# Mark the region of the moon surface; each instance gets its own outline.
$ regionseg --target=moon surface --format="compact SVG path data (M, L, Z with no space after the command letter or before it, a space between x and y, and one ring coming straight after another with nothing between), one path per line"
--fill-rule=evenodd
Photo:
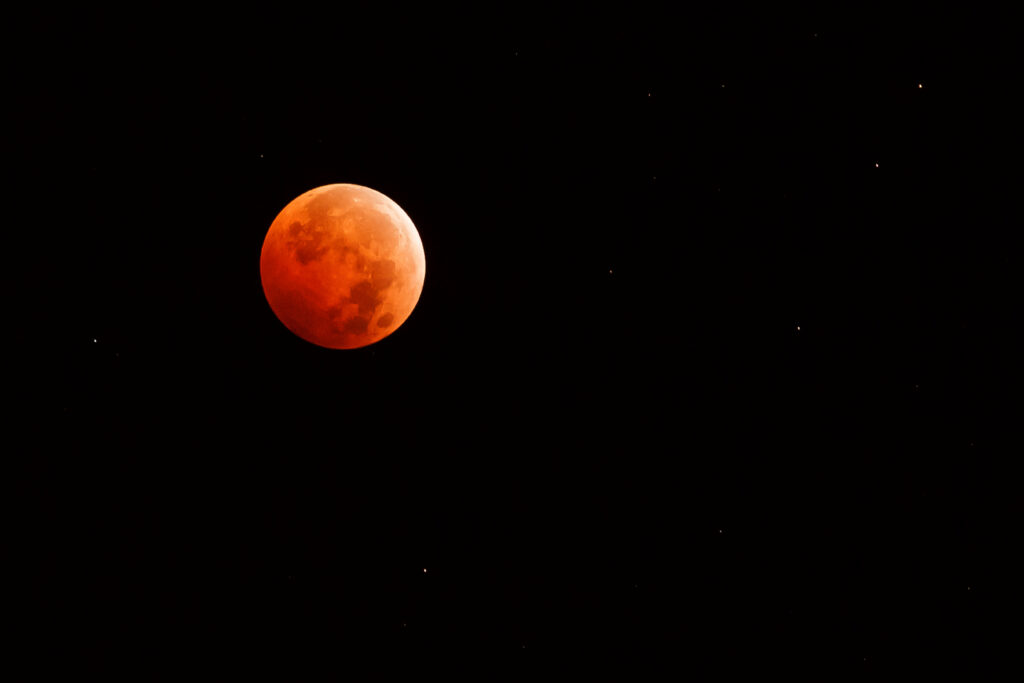
M353 349L372 344L393 333L410 316L421 295L425 274L425 257L421 239L410 217L390 198L371 188L353 184L331 184L311 189L290 202L275 218L263 243L260 266L263 289L271 309L287 328L306 341L330 349Z

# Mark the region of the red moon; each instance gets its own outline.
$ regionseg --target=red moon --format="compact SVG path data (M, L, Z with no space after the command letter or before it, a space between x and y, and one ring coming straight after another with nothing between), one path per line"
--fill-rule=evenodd
M354 349L377 342L395 331L410 316L422 292L425 274L425 257L421 239L410 217L393 200L378 191L355 184L332 184L314 188L293 200L279 213L268 230L262 249L260 267L263 289L271 309L287 328L306 341L330 349Z

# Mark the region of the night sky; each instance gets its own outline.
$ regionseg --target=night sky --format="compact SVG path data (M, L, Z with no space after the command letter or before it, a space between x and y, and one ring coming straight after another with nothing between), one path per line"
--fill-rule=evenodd
M135 680L269 676L275 680L395 680L414 674L487 680L710 678L752 674L823 680L982 669L1018 641L1008 619L1021 514L1019 453L1009 446L1019 427L1020 232L1012 207L1019 165L1005 18L873 9L834 12L561 9L513 5L502 11L306 9L290 5L235 16L161 8L9 14L3 51L7 197L5 291L11 475L19 646L39 671L125 671ZM299 193L330 182L367 185L393 198L414 220L426 249L426 284L415 312L392 336L363 349L333 352L302 341L279 323L263 295L258 265L263 239L276 214Z

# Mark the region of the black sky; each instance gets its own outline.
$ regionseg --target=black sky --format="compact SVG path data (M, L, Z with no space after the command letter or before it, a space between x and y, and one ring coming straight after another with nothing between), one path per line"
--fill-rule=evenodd
M12 14L4 53L10 186L6 286L14 395L16 522L26 650L44 667L128 670L140 681L186 671L393 679L403 672L474 672L475 680L536 680L556 667L576 678L610 670L637 681L656 671L701 677L757 672L818 679L985 667L1013 641L1002 610L1018 596L1006 586L1019 534L1019 468L1010 441L1018 422L1020 229L1009 194L1019 160L1004 18L862 8L845 12L538 9L519 6L501 11L250 9L245 17L162 9ZM379 344L346 353L313 347L285 330L265 302L258 271L261 242L277 212L306 189L338 181L368 185L398 201L419 228L428 260L424 294L409 321Z

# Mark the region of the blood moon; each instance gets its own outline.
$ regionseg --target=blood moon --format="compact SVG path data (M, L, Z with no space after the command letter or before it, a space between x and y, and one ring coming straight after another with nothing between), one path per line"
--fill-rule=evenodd
M263 243L260 265L262 284L269 305L281 322L300 338L328 349L354 349L377 342L395 331L410 316L422 292L425 274L425 257L421 239L410 217L390 198L370 188L352 184L331 184L311 189L290 202L275 218Z

